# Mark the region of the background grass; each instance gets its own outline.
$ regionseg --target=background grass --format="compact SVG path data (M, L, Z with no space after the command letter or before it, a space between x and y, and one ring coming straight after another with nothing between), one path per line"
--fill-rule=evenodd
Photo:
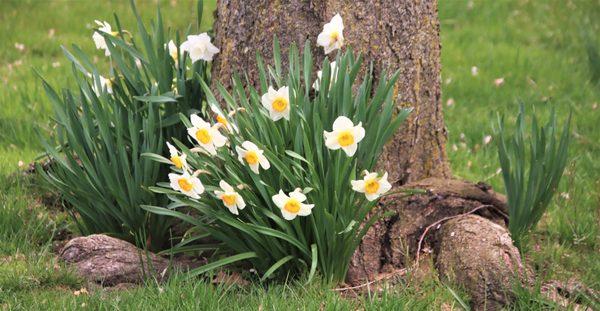
M577 278L592 288L600 289L600 130L600 54L600 1L526 0L480 1L441 0L439 9L442 35L442 76L444 111L449 132L448 152L454 174L460 178L486 181L502 192L502 183L494 146L484 142L496 113L516 114L519 100L543 115L551 105L557 107L563 120L571 109L574 113L571 161L557 197L532 236L526 256L538 273L540 280ZM430 279L401 286L377 296L354 300L346 299L318 284L304 288L297 284L276 285L265 289L257 285L242 289L176 279L160 286L152 283L142 288L114 293L99 289L77 296L73 292L85 285L53 258L53 237L72 226L63 211L45 209L35 193L39 193L36 184L21 177L19 163L29 163L42 151L37 135L53 135L50 125L51 111L33 67L55 85L69 85L71 68L60 50L60 45L78 44L99 63L104 59L102 52L95 50L91 37L94 18L113 22L112 13L117 12L125 29L135 29L127 1L2 1L0 13L0 308L5 309L125 309L156 306L165 309L178 306L188 309L216 308L231 309L309 309L404 308L409 310L459 306L459 302L440 280ZM183 29L194 22L194 1L190 0L159 1L166 23L176 29ZM521 291L515 309L551 307L537 292ZM141 13L147 21L155 14L156 1L137 1ZM214 9L213 1L207 1L206 13ZM497 87L493 80L504 78L504 83ZM205 19L203 27L210 28L210 20ZM477 75L472 75L472 67L477 67ZM468 299L458 291L462 300Z

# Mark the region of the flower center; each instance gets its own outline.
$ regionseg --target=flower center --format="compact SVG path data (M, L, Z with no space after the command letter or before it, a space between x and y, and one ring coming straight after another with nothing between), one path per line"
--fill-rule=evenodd
M281 97L278 97L273 101L272 106L273 109L278 112L282 112L287 108L288 102L285 98Z
M377 179L372 179L365 182L365 192L368 194L376 194L379 189L380 185Z
M236 202L237 197L236 194L225 194L222 196L222 200L226 206L231 206L235 204Z
M216 121L221 124L225 126L229 123L228 122L226 118L221 115L217 115L216 117Z
M254 151L247 151L244 158L249 165L253 165L258 163L258 154Z
M196 137L198 141L199 141L203 144L207 144L211 142L211 137L209 133L208 129L204 128L202 129L198 129L196 133Z
M180 156L175 155L170 158L171 162L178 168L181 169L183 167L183 163L180 157Z
M188 192L192 190L193 186L191 182L186 178L180 178L178 181L179 186L183 191Z
M338 135L338 143L343 147L349 146L350 145L354 143L354 137L351 131L349 130L344 130L346 131L341 131Z
M293 214L297 214L299 212L300 208L300 202L297 200L293 198L290 198L286 203L284 206L284 209L289 212Z
M339 32L335 31L333 31L332 33L331 31L330 38L333 42L337 42L339 39Z

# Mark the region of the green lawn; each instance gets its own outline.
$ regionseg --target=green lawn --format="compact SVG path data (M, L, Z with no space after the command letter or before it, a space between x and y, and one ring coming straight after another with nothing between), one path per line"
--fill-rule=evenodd
M600 289L600 132L598 126L600 119L600 60L596 59L600 50L600 4L597 0L579 1L550 0L546 1L476 1L442 0L439 7L442 33L443 99L449 136L448 151L455 176L471 180L484 180L502 192L502 181L493 144L484 144L484 138L491 133L491 123L498 112L515 116L519 101L542 114L555 105L563 121L571 109L574 114L571 160L557 197L530 241L526 257L536 269L540 280L577 278L592 288ZM177 278L164 285L152 284L135 290L114 292L99 289L77 296L73 293L85 284L54 259L52 237L73 227L64 211L45 209L36 194L41 192L35 183L20 177L18 163L30 163L42 150L37 135L52 135L50 108L34 69L56 86L72 83L70 65L61 52L60 46L75 43L101 63L104 55L95 49L91 37L94 18L113 22L112 13L117 12L125 29L135 29L127 1L63 1L11 0L2 2L0 15L0 309L135 309L146 308L229 309L354 309L359 308L392 309L438 309L443 305L458 307L460 303L446 285L435 279L412 282L384 293L358 299L344 298L320 284L304 287L296 283L275 285L265 289L258 285L242 288L219 286ZM176 29L183 29L195 20L195 1L187 0L159 1L167 24ZM537 292L520 291L516 308L538 308L544 304ZM154 1L138 1L140 10L146 21L153 17L156 6ZM493 80L504 78L504 83L497 87ZM204 11L214 10L214 2L209 5ZM472 75L472 67L477 67L477 75ZM205 29L210 27L209 21L204 20Z

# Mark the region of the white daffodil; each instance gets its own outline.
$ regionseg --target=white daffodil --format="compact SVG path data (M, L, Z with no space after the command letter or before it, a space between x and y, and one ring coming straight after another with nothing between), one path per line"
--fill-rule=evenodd
M290 109L289 90L287 86L282 87L278 90L275 90L273 87L269 86L268 92L263 95L261 99L262 104L269 112L270 116L273 121L277 121L283 118L289 120Z
M284 219L288 220L292 220L298 216L308 216L315 204L305 204L301 203L307 199L305 195L300 191L302 190L298 188L291 192L287 196L281 189L277 195L272 196L272 199L276 206L280 208Z
M238 159L241 163L249 165L251 169L254 173L259 174L259 165L264 170L270 169L270 163L266 157L263 154L264 151L260 149L253 143L249 141L245 141L242 143L242 147L236 146L236 150L238 154Z
M102 76L99 76L100 88L99 90L96 81L93 81L92 85L92 89L97 96L100 96L105 89L108 94L113 94L113 88L112 90L113 83L111 79L108 79Z
M340 15L336 14L331 20L330 22L324 25L323 30L318 36L317 40L317 44L324 47L325 54L328 54L334 50L339 49L343 46L344 41L343 32L344 27L342 19Z
M103 32L113 36L115 36L119 33L117 32L112 31L111 25L107 22L105 21L103 22L95 19L95 23L100 27L93 33L92 38L95 44L97 49L101 49L105 51L105 56L110 56L110 52L107 46L105 39L99 32Z
M378 175L376 172L370 173L368 171L364 171L365 175L363 180L352 180L351 183L353 190L361 193L365 193L367 200L372 201L378 198L392 188L391 184L387 181L388 175L386 171L382 177L378 177Z
M192 127L187 129L189 135L193 137L199 144L202 148L206 150L209 154L213 155L217 154L216 149L225 145L227 138L221 134L218 129L219 125L212 126L207 122L197 115L193 114L190 118L191 124L192 122Z
M187 169L187 160L186 162L187 155L183 153L180 153L173 145L168 142L167 141L167 145L169 150L170 156L170 160L175 167L179 169Z
M191 35L187 36L187 40L181 44L180 48L182 52L187 52L189 55L193 63L199 60L212 61L215 54L219 52L219 49L211 43L211 40L207 33L203 33L198 35Z
M205 191L204 187L199 178L195 177L184 171L185 172L181 175L173 173L169 174L170 185L173 190L179 191L188 196L195 199L199 199L201 194Z
M242 197L235 191L233 187L223 180L221 180L219 184L220 188L224 191L215 191L215 195L219 198L232 214L238 215L238 209L240 210L244 209L246 205Z
M170 40L166 47L168 50L168 52L171 57L175 63L176 65L178 62L178 50L173 40Z
M333 122L333 131L331 132L324 131L325 144L329 149L334 150L341 148L349 156L353 156L357 149L357 144L365 137L365 131L360 121L355 127L351 120L344 116L340 116Z
M211 105L210 107L212 112L215 114L215 118L216 122L225 128L230 132L238 132L238 130L236 126L228 121L227 117L224 116L215 106Z
M330 77L329 88L331 89L332 85L336 82L337 76L337 65L335 61L334 61L330 63ZM314 82L312 86L316 91L319 91L322 77L322 70L317 71L317 78Z

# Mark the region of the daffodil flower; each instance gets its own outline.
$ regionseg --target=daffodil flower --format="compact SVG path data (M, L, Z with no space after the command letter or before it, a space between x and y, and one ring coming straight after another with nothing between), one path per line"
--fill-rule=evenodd
M184 194L190 197L195 199L199 199L201 194L205 191L204 187L199 178L195 177L184 171L182 175L171 173L169 175L170 185L173 190L179 191Z
M105 89L108 94L113 94L113 88L112 90L113 83L111 79L108 79L102 76L99 76L100 88L99 90L95 80L92 84L92 89L97 96L100 96Z
M178 62L178 50L173 40L170 40L166 47L168 50L168 52L171 57L175 63L176 65Z
M340 15L336 14L331 20L330 22L325 24L322 32L318 36L317 40L317 44L324 47L325 54L328 54L333 51L342 47L344 42L343 31L344 27L342 19Z
M237 215L239 214L238 209L240 210L244 209L246 205L242 197L235 191L233 187L223 180L221 180L219 184L220 188L224 191L215 191L215 195L219 198L232 214Z
M113 32L111 26L108 22L104 21L104 22L97 20L95 20L95 23L100 27L93 33L92 38L95 44L97 49L101 49L105 51L105 56L110 56L111 54L107 46L105 39L99 32L103 32L113 36L117 36L118 32Z
M269 86L267 93L263 94L261 100L262 104L269 112L270 116L273 121L277 121L283 118L289 120L290 109L289 90L287 86L282 87L278 90L275 90L273 87Z
M216 122L220 124L224 127L230 132L238 132L238 130L236 126L228 121L227 117L224 116L215 106L211 105L210 107L212 112L215 114L215 118Z
M292 220L298 216L308 216L315 204L307 204L301 203L307 200L305 195L300 191L302 190L298 188L291 192L287 196L281 189L277 195L272 196L272 199L276 206L280 208L284 219L288 220Z
M179 169L186 169L187 167L187 160L186 162L187 155L183 153L180 153L173 145L168 142L167 141L167 145L169 150L170 156L170 160L175 167Z
M249 141L245 141L242 143L242 147L236 146L236 150L238 154L238 159L241 163L249 165L249 166L254 173L259 174L259 165L264 170L270 169L270 163L266 157L263 154L264 151L260 149L253 143Z
M212 61L215 54L219 52L219 49L211 43L211 40L207 33L202 33L198 35L191 35L187 36L187 40L181 44L180 49L183 51L188 53L192 62L193 63L199 60Z
M387 181L388 175L386 171L382 177L378 177L378 175L376 172L370 173L368 171L364 171L365 175L363 180L351 180L352 190L365 194L367 200L372 201L378 198L383 194L387 192L392 188L391 184Z
M189 135L193 137L203 149L205 149L208 153L212 155L216 155L216 149L225 145L227 138L221 134L218 129L219 125L212 126L207 122L197 115L193 114L190 118L191 124L192 122L192 127L187 129Z
M353 156L357 149L357 144L365 137L365 131L360 121L355 127L351 120L344 116L340 116L333 122L333 131L331 132L324 131L325 145L332 150L343 149L347 156Z
M336 81L337 77L337 65L335 61L334 61L330 63L330 80L329 87L331 90L331 88ZM312 86L316 91L319 91L322 77L322 70L317 71L317 78L314 82Z

